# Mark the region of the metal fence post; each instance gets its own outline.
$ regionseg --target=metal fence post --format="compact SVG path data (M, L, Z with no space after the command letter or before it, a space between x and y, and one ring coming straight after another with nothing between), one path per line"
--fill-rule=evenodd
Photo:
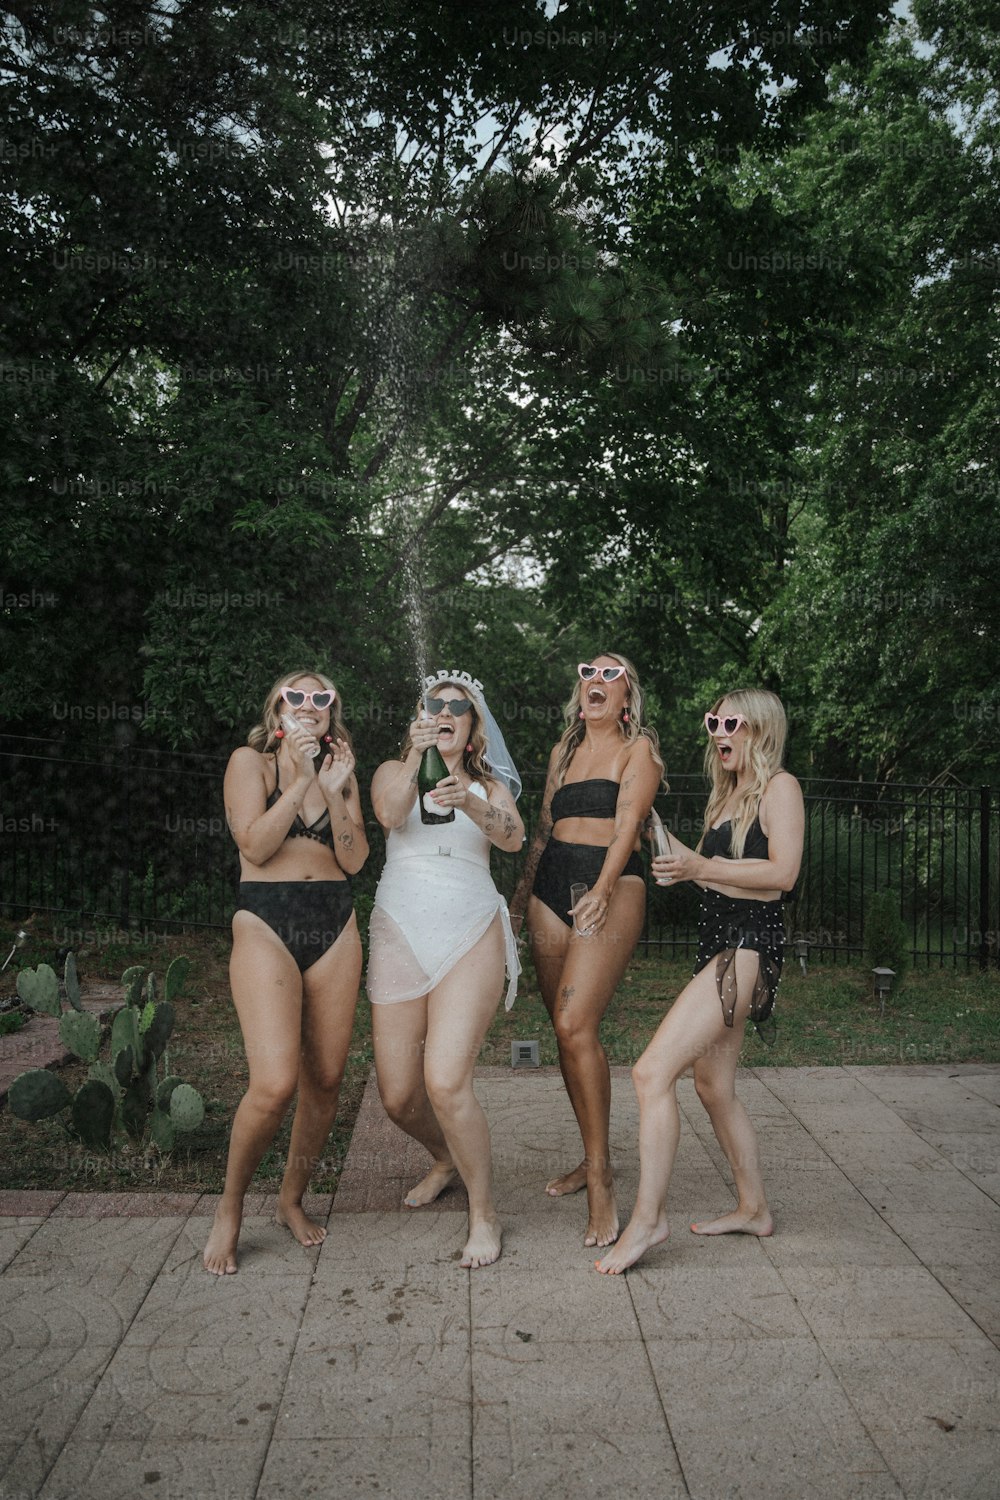
M990 944L989 939L990 925L989 904L990 882L990 805L991 799L989 787L980 787L980 882L979 905L979 967L982 971L988 968Z

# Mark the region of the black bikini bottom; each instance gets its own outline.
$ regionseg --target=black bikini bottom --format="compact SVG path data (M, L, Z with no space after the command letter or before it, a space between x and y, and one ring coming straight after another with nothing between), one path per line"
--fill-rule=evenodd
M334 943L351 917L353 904L350 880L338 881L240 882L237 910L246 910L262 919L279 937L303 973L311 967Z
M573 927L572 919L568 913L573 903L570 898L570 886L581 882L592 888L600 877L607 851L606 846L593 846L564 842L550 837L543 851L536 870L533 892L566 926ZM633 851L620 875L645 877L643 866L638 854Z
M783 904L781 900L767 901L727 897L716 891L704 890L699 915L699 944L694 972L698 973L715 958L716 964L716 981L725 1024L732 1028L737 1000L735 955L740 948L758 953L759 963L751 997L750 1016L762 1040L771 1045L775 1038L775 1026L772 1015L782 967L784 940Z

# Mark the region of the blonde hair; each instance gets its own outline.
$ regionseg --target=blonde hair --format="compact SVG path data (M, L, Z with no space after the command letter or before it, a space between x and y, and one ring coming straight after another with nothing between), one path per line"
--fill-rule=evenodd
M720 696L709 711L715 715L724 701L746 720L747 756L751 776L732 813L730 851L733 858L742 858L747 835L759 812L760 801L770 779L782 769L787 726L786 715L780 699L768 690L747 688L734 690ZM705 771L712 783L699 849L707 832L729 800L737 782L737 775L722 764L712 739L705 751Z
M434 683L434 695L442 687L450 687L461 693L471 704L472 726L467 743L472 749L462 749L462 769L474 780L484 783L492 783L498 779L487 769L485 761L487 743L482 719L474 693L469 691L468 684L444 679ZM400 750L400 758L404 760L412 745L408 730ZM413 717L418 718L425 709L424 699L420 697Z
M596 656L606 656L625 669L628 692L626 703L630 722L619 721L618 725L623 742L634 743L641 737L649 741L653 757L661 772L661 780L664 790L669 790L664 763L659 747L658 737L654 728L642 724L644 696L634 664L622 655L612 652L599 652ZM584 683L578 677L572 694L564 709L567 726L559 742L555 771L557 787L562 785L575 752L585 737L585 724L580 718L581 696Z
M284 687L293 685L302 679L309 678L320 682L322 686L337 693L330 707L330 722L329 733L334 741L343 741L353 752L353 743L342 717L340 696L330 678L321 672L310 670L302 670L284 674L277 679L270 689L265 702L261 721L253 726L248 735L247 743L258 752L265 753L276 751L280 743L275 732L280 728L281 692Z

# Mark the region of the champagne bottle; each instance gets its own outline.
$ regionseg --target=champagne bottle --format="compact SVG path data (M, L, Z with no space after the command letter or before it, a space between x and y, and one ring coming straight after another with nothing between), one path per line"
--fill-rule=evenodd
M421 821L425 824L436 825L454 821L456 811L452 808L442 812L430 796L439 781L447 777L449 773L442 756L436 745L431 745L423 754L419 768L417 788Z

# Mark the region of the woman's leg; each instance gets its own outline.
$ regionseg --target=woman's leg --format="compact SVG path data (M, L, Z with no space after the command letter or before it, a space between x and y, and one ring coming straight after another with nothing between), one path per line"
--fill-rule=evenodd
M735 1093L735 1078L743 1028L734 1026L718 1047L694 1063L694 1077L697 1093L710 1118L717 1138L733 1171L738 1197L736 1209L711 1221L693 1223L690 1228L696 1233L710 1235L740 1231L764 1237L773 1233L773 1219L767 1204L760 1164L757 1137L746 1109ZM757 954L737 952L737 984L740 995L748 994L753 981Z
M433 1164L428 1174L410 1189L403 1200L407 1207L421 1207L433 1202L456 1175L456 1169L427 1093L424 1078L424 1052L428 1021L428 998L424 996L409 1001L372 1005L372 1028L377 1080L383 1106L396 1125L420 1143L433 1156Z
M249 1068L249 1086L235 1114L231 1131L224 1189L203 1257L205 1269L215 1274L231 1274L237 1270L236 1252L245 1193L261 1159L276 1134L297 1086L301 1041L302 982L298 967L281 940L258 916L239 910L233 917L234 942L230 962L230 981Z
M428 997L428 1023L424 1062L427 1093L469 1196L469 1233L460 1264L471 1269L495 1262L501 1252L501 1228L493 1200L491 1149L487 1119L473 1091L473 1071L484 1038L495 1013L503 987L504 951L502 925L498 915L471 951L460 960Z
M526 915L526 925L530 935L532 956L542 998L551 1020L554 1016L563 966L572 935L572 928L561 922L539 898L533 895L529 899ZM581 1162L578 1167L547 1182L545 1191L554 1197L578 1191L587 1185L586 1162Z
M640 1109L639 1149L640 1155L640 1184L632 1217L617 1245L595 1264L601 1272L616 1274L635 1263L650 1248L666 1239L669 1233L665 1204L681 1129L675 1083L687 1069L707 1059L714 1060L721 1075L731 1071L733 1079L742 1041L756 954L737 953L738 1000L732 1029L725 1026L715 978L715 960L708 963L681 992L632 1071Z
M361 974L362 950L354 913L327 952L304 973L298 1096L285 1171L279 1192L277 1217L304 1246L319 1244L326 1236L325 1228L306 1217L301 1200L326 1144L336 1113L339 1093L351 1037Z
M550 1015L559 1045L560 1066L582 1135L589 1214L584 1244L602 1246L612 1243L618 1235L618 1216L614 1193L609 1149L610 1075L608 1060L599 1036L599 1027L641 934L645 908L645 890L643 882L631 877L619 880L613 893L605 925L599 933L588 936L572 933ZM552 1185L558 1191L571 1191L579 1169Z

